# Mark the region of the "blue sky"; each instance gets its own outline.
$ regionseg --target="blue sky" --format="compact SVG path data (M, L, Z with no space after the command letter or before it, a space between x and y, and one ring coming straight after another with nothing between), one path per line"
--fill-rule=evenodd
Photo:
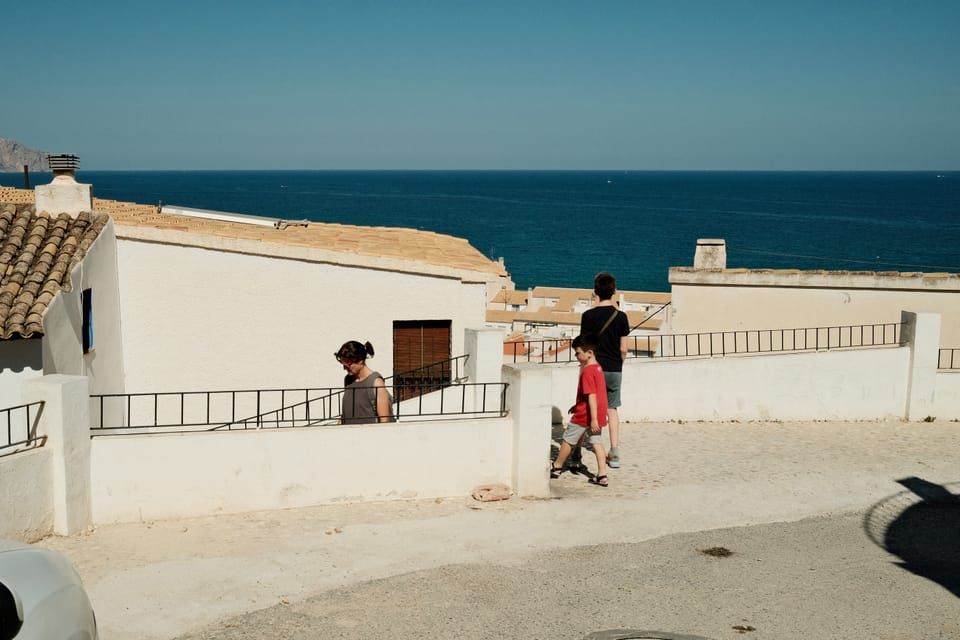
M79 153L84 169L855 169L960 169L960 1L624 1L326 2L318 1L66 2L4 3L4 94L0 100L0 135L46 151Z

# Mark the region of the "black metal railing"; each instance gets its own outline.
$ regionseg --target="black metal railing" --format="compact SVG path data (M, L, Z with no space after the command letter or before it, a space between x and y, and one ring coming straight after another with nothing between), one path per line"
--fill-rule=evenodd
M687 357L720 356L740 354L755 354L866 348L900 345L901 322L881 324L836 326L765 330L751 330L634 337L633 351L639 356L656 357Z
M0 456L26 449L42 446L46 443L46 436L37 436L39 420L44 408L44 401L33 402L0 410Z
M960 348L947 348L945 349L939 349L938 358L938 369L945 370L960 369Z
M436 391L453 384L458 384L466 380L462 372L470 355L462 355L453 358L430 364L411 370L398 373L384 380L388 383L392 382L396 389L397 399L401 401Z
M655 358L673 358L778 353L818 350L867 348L899 345L902 323L877 324L781 329L729 331L682 334L654 334L628 337L628 357ZM504 342L505 354L515 362L561 363L575 361L570 339L549 339L532 341Z
M168 428L181 428L185 430L204 430L214 426L245 420L270 411L290 405L297 405L310 401L308 407L332 403L331 388L300 388L296 389L199 391L91 395L91 428L96 436L98 430L131 428L164 430Z
M91 433L95 436L153 432L157 433L316 426L339 423L344 387L331 388L111 394L91 395ZM501 417L506 414L505 383L465 383L443 387L427 396L403 402L397 397L412 390L399 385L387 385L386 389L393 395L393 416L409 418L444 416L454 417L463 416ZM423 385L417 382L416 389L422 389Z
M401 385L386 385L385 388L392 398L391 414L394 419L434 418L439 417L503 417L507 414L506 401L507 383L465 383L440 386L427 394L422 383L418 382L411 388L405 388ZM309 405L317 401L310 401L293 406L286 407L243 420L214 427L209 430L237 430L273 428L321 426L339 423L341 412L340 402L344 395L344 388L331 389L330 397L336 397L338 402L332 405L325 404L319 409L309 410Z

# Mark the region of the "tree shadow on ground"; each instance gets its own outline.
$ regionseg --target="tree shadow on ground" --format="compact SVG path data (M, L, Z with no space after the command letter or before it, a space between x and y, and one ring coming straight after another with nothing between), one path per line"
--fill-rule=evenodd
M908 477L896 481L908 489L876 503L864 516L864 529L870 539L884 549L900 558L899 566L917 575L938 583L956 596L960 598L960 483L940 485L915 477Z

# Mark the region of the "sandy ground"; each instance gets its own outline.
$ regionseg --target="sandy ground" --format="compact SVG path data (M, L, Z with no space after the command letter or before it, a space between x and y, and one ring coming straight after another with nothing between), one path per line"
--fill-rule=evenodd
M913 477L960 494L960 423L816 423L708 423L624 424L621 469L610 471L611 486L604 490L571 473L553 481L553 499L478 503L469 498L365 503L154 522L101 526L86 535L46 539L39 544L65 552L78 568L95 605L103 639L384 637L577 638L614 629L663 630L712 638L926 638L960 640L960 598L942 583L899 567L900 559L876 543L901 511L921 500L896 480ZM721 545L735 554L717 559L699 551Z

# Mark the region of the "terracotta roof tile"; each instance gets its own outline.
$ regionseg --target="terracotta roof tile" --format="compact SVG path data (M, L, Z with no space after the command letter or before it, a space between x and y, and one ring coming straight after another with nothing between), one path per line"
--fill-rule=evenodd
M69 291L71 268L81 260L108 220L105 214L82 213L76 218L63 214L52 216L45 212L36 213L32 204L0 204L0 340L17 336L28 338L43 332L42 317L47 307L60 290ZM8 194L0 192L0 198Z
M156 205L147 205L94 198L93 202L95 211L110 214L117 226L117 237L124 237L123 227L148 228L181 231L196 234L198 244L202 246L203 235L232 239L250 240L347 253L374 258L384 258L470 271L505 277L509 275L502 264L486 257L465 239L433 232L399 227L368 227L333 223L311 222L307 225L292 224L280 229L268 226L261 226L158 212ZM34 202L34 191L0 186L0 202Z

